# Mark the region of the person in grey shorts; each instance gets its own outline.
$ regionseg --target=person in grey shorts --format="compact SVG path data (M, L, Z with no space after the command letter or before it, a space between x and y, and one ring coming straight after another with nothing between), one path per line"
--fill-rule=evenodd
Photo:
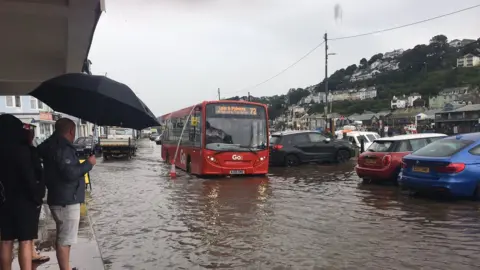
M70 263L70 249L71 245L76 244L80 220L80 204L85 202L85 184L84 175L91 170L96 163L95 155L90 156L87 161L81 164L77 156L75 148L72 144L75 138L76 128L74 122L67 118L63 118L56 121L54 134L38 147L39 152L43 159L46 185L48 190L47 201L56 224L56 253L58 262L61 270L71 270Z

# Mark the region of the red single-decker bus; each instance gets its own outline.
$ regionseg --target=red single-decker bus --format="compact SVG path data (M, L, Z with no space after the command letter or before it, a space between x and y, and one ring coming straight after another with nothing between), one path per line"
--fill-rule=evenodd
M264 175L268 173L269 146L268 137L268 121L267 108L264 104L242 101L220 100L222 101L208 101L161 116L160 120L164 127L162 138L162 158L169 163L173 162L178 167L192 174L199 175ZM176 160L173 161L179 140L180 144ZM180 138L184 126L185 128L182 138Z

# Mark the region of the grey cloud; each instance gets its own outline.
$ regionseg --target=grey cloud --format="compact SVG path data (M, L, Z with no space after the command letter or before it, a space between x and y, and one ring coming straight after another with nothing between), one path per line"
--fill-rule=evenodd
M116 0L107 2L107 12L100 21L90 55L93 71L100 73L107 72L113 78L129 84L157 115L202 101L216 98L216 90L219 86L224 93L232 92L257 83L275 74L299 58L321 41L324 32L328 31L330 38L372 31L412 22L476 4L478 0L463 0L459 1L433 0L418 1L408 0L347 0L331 1L309 0L296 1L288 0L222 0L138 1ZM369 57L376 53L401 48L408 48L420 43L426 43L434 34L443 33L452 38L480 38L478 9L420 25L377 35L348 40L330 42L330 50L339 54L331 58L330 72L359 61L363 57ZM291 87L304 87L317 83L323 79L323 47L283 75L251 91L253 95L268 95L284 93ZM342 22L334 20L334 7L338 2L343 10Z

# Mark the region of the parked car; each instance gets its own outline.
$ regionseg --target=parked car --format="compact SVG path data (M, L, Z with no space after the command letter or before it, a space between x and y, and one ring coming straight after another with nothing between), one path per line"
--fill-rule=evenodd
M296 166L303 163L318 162L336 162L341 163L347 161L355 155L355 150L352 144L345 140L337 140L328 138L318 132L312 131L288 131L284 132L277 132L272 134L270 140L270 165L287 166Z
M437 141L412 153L404 157L403 161L401 174L399 178L399 183L403 188L418 191L431 191L444 193L460 197L473 197L480 200L480 133L466 134L448 137Z
M75 140L73 144L76 150L77 156L82 157L89 156L92 152L92 137L80 137ZM94 147L95 153L96 154L101 153L101 148L98 141L96 139L95 141Z
M373 132L353 131L352 132L348 132L346 135L348 140L353 144L360 148L362 139L364 142L364 149L366 149L372 144L374 140L380 138L380 134ZM343 134L342 134L340 138L343 138Z
M355 168L357 175L364 180L383 181L388 180L396 182L401 169L401 166L403 157L435 141L448 136L444 134L431 133L427 134L419 134L401 135L376 139L364 153L360 154L358 159L358 163Z
M151 141L155 141L155 139L158 135L159 137L159 134L155 132L153 133L151 133L149 137L149 138Z

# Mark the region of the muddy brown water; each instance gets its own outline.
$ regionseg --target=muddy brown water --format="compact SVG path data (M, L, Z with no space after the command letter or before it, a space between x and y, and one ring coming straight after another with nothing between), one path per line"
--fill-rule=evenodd
M180 173L174 181L168 177L169 167L161 162L160 147L146 141L141 144L137 157L131 160L100 161L92 173L93 190L89 210L107 269L450 269L480 269L480 203L465 201L438 201L407 196L394 187L361 184L353 169L354 162L338 166L307 165L292 169L276 168L266 177L203 180Z

